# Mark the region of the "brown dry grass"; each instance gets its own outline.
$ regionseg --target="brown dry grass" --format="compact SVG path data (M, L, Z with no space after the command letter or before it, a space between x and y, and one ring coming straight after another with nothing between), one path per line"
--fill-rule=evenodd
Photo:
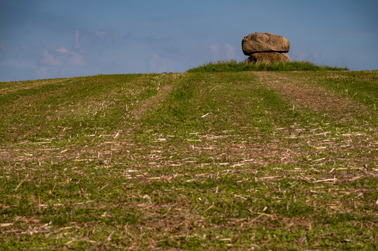
M291 103L295 106L300 106L315 110L316 111L330 113L335 116L339 117L348 115L349 112L359 111L363 111L367 109L366 106L359 104L347 97L344 97L324 88L306 83L304 79L300 80L288 77L283 74L272 72L254 72L258 77L272 88L279 91Z

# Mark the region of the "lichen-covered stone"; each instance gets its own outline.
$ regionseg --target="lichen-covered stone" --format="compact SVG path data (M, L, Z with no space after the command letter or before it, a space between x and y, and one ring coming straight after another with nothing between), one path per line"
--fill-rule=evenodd
M247 59L245 61L246 64L251 63L256 63L260 62L264 63L283 62L288 62L291 60L290 59L289 55L285 53L271 52L266 52L268 53L262 52L264 53L254 53Z
M290 43L288 39L282 36L270 33L263 33L257 32L248 35L243 38L242 43L242 50L245 55L250 55L257 52L280 52L285 53L290 50Z

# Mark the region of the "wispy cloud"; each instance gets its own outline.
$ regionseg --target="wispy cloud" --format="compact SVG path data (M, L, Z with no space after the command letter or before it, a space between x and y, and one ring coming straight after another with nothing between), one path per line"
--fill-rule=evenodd
M84 65L85 63L83 55L78 52L72 51L69 50L63 47L59 47L61 48L58 48L54 51L50 52L46 50L42 50L42 63L46 65L53 66L74 65Z
M75 49L79 49L80 47L80 33L78 29L77 28L75 32L74 41L73 48Z
M289 54L292 61L307 61L318 64L323 64L323 57L321 51L317 50L313 50L309 49L304 50L292 49Z
M231 45L227 43L223 45L219 45L218 43L214 43L210 45L210 49L212 57L213 62L214 61L227 59L228 60L235 59L236 57L236 48Z
M229 44L225 44L226 52L227 59L235 59L235 48Z
M74 65L84 65L85 63L83 56L83 55L80 54L75 52L70 52L70 57L68 58L68 62L69 62Z
M35 67L32 67L34 73L37 77L38 78L40 79L45 78L48 76L47 69L44 67L39 67L33 66Z
M47 65L58 66L63 64L61 60L52 55L46 50L45 50L41 53L43 53L42 62Z
M63 53L67 53L68 51L69 50L63 47L61 47L55 50L58 52Z
M219 49L219 45L217 44L212 44L211 43L210 48L214 62L215 61L218 59Z
M155 73L167 72L167 68L166 63L162 61L158 54L154 54L152 58L150 59L149 64L149 71Z
M100 52L109 49L114 49L118 48L122 41L120 40L122 36L115 32L108 30L91 30L75 29L74 39L73 46L72 46L74 50L82 50L95 51Z

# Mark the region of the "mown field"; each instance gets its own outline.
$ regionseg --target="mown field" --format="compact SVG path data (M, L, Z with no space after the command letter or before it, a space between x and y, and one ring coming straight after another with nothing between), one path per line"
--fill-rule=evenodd
M241 250L256 249L269 250L377 249L378 199L377 177L378 173L377 132L378 71L361 72L345 71L289 71L285 72L267 71L253 72L240 72L103 75L76 78L0 83L0 249L124 249Z

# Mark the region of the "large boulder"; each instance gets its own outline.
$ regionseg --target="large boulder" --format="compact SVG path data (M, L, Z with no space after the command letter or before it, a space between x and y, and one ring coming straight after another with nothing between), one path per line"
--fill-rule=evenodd
M271 52L265 52L261 53L254 53L247 59L245 61L246 64L251 63L260 63L258 62L265 63L284 62L288 62L291 60L290 59L289 55L285 53Z
M290 43L288 39L282 36L270 33L264 33L256 32L244 37L242 41L242 50L245 55L250 55L257 52L280 52L285 53L290 50Z

